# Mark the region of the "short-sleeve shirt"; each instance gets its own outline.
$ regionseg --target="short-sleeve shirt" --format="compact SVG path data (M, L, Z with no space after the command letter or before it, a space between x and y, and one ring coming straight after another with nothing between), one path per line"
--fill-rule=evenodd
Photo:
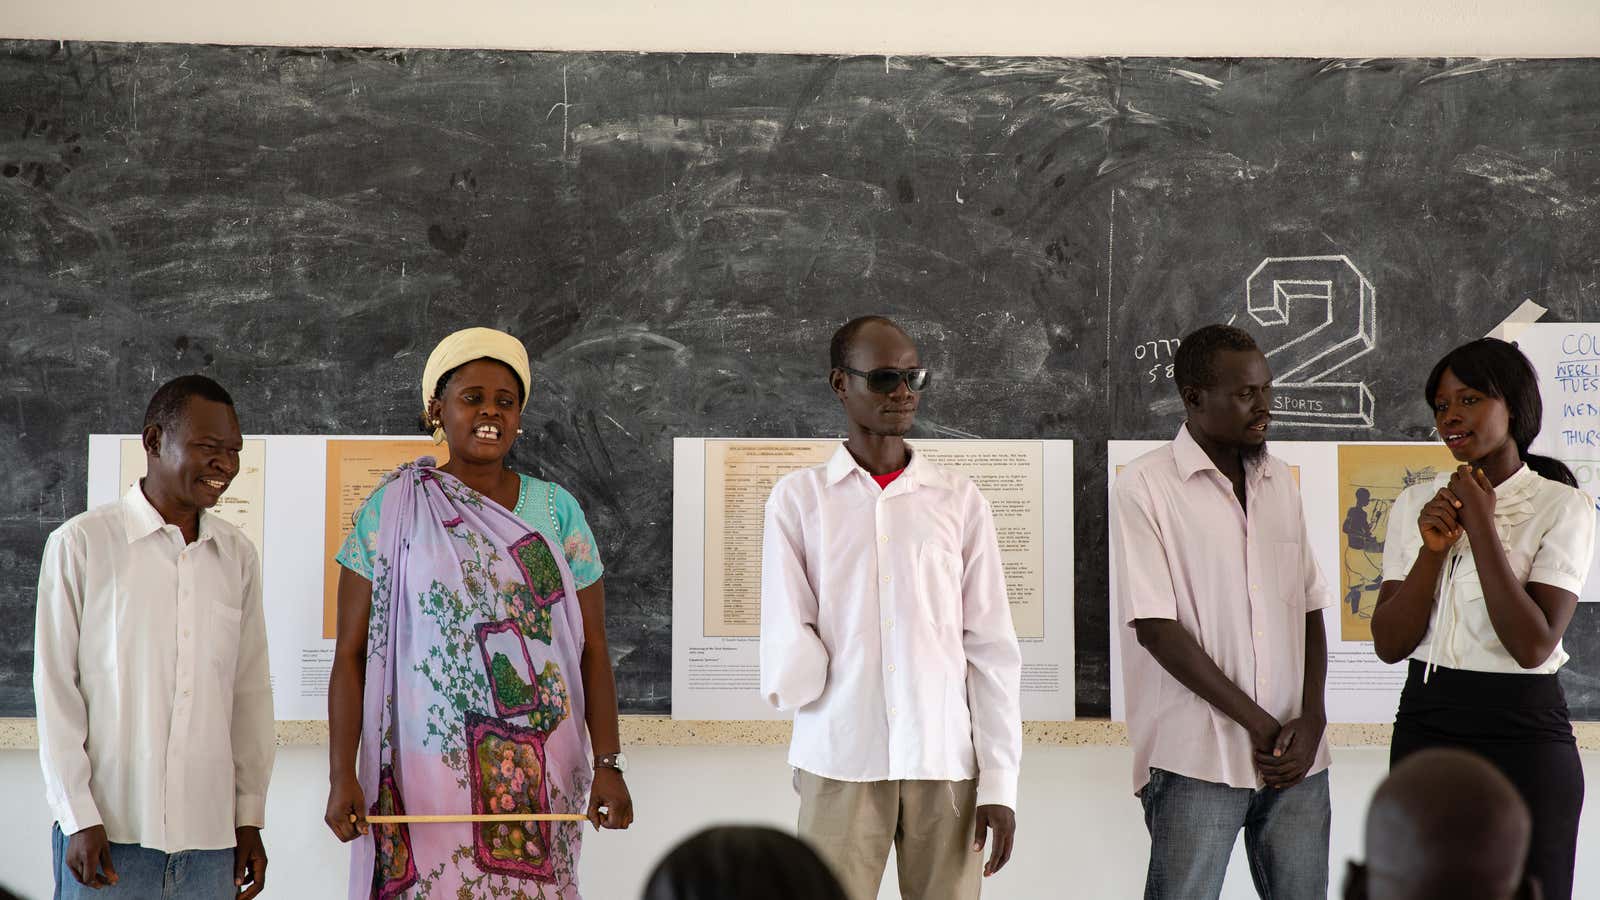
M513 512L533 529L562 548L573 576L575 588L581 590L598 581L603 576L603 565L593 536L579 503L568 491L556 484L519 473L520 483L519 497ZM335 560L348 569L371 580L377 547L381 505L385 487L380 485L364 503L354 518L354 525Z
M1253 789L1262 787L1248 731L1179 682L1137 641L1133 624L1136 619L1175 619L1233 683L1281 723L1300 716L1304 682L1306 614L1331 606L1336 599L1316 565L1307 536L1299 488L1290 467L1270 454L1246 467L1246 509L1241 506L1230 483L1183 426L1174 441L1135 460L1118 473L1111 494L1111 546L1115 580L1114 600L1120 613L1125 698L1136 792L1143 789L1151 767L1214 783ZM1328 767L1326 739L1317 750L1309 775Z
M1596 526L1595 504L1583 491L1543 477L1524 466L1496 487L1495 525L1514 575L1520 583L1543 583L1579 596L1591 566ZM1508 652L1492 626L1471 544L1464 535L1449 551L1435 588L1435 602L1427 632L1410 657L1449 668L1486 672L1525 674L1554 673L1570 658L1559 642L1547 660L1536 668L1523 669ZM1449 486L1450 473L1441 474L1430 483L1417 484L1403 491L1393 505L1383 561L1383 581L1403 581L1420 555L1422 540L1417 520L1423 506L1443 487Z

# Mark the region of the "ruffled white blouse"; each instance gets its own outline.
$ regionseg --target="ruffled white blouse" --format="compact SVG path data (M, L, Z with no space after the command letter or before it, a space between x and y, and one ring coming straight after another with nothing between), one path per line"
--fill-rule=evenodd
M1496 488L1495 527L1513 572L1521 582L1545 584L1580 595L1593 556L1596 521L1596 505L1584 491L1541 477L1525 465ZM1527 674L1554 674L1569 658L1560 643L1538 668L1524 669L1503 646L1489 618L1478 568L1467 537L1463 535L1449 551L1435 589L1435 602L1428 631L1410 657L1426 662L1429 673L1439 666L1473 671ZM1450 479L1448 471L1429 482L1405 489L1392 506L1384 554L1383 581L1403 581L1421 552L1422 538L1416 522L1421 510Z

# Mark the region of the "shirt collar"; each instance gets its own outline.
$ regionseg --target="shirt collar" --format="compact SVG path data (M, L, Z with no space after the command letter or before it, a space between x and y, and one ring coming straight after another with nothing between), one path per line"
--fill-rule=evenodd
M140 483L136 481L122 497L122 514L127 541L131 544L160 530L168 524L143 493ZM197 543L210 541L220 550L226 549L226 542L215 540L214 515L207 510L201 510L198 517Z
M1540 477L1524 462L1519 469L1495 488L1497 502L1503 499L1512 498L1520 499L1525 495L1531 495L1536 492L1540 485Z
M894 483L921 486L937 486L942 483L942 476L938 467L907 443L910 460L900 476ZM853 471L859 471L863 477L871 478L870 474L860 465L842 442L827 463L825 475L825 484L832 486L840 482Z
M1222 473L1208 455L1191 434L1186 421L1179 426L1178 433L1172 444L1174 458L1180 479L1186 481L1197 472L1208 469ZM1259 460L1245 463L1247 480L1253 481L1259 477L1271 477L1272 467L1266 464L1267 456L1263 453Z

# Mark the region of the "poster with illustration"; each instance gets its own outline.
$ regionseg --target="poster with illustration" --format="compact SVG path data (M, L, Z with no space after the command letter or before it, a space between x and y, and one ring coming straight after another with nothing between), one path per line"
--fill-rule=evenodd
M1347 444L1338 446L1338 471L1340 526L1339 548L1340 636L1343 641L1372 641L1371 620L1382 578L1383 549L1391 524L1397 527L1415 527L1415 523L1390 523L1389 512L1402 490L1415 484L1431 482L1436 475L1453 470L1456 464L1448 450L1440 444L1386 445L1361 445Z

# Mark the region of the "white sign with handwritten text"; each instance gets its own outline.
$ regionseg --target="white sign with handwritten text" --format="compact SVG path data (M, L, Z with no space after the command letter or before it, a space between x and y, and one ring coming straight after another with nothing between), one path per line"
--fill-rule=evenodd
M1543 409L1541 432L1530 448L1532 452L1560 459L1572 470L1581 488L1600 504L1600 323L1534 323L1518 335L1516 342L1535 368L1539 378ZM1580 600L1600 602L1600 552L1597 553Z

